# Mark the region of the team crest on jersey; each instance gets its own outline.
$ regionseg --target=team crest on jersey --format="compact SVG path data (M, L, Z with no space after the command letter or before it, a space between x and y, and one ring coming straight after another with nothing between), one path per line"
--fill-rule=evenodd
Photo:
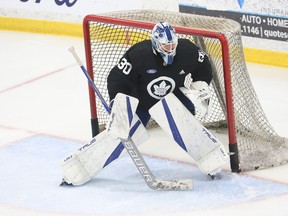
M157 70L155 69L151 69L147 70L148 75L149 74L153 74L157 73Z
M173 91L175 88L175 82L174 80L170 78L165 76L161 76L156 79L152 80L147 86L147 90L150 96L156 99L160 99L167 95L168 93L173 92Z

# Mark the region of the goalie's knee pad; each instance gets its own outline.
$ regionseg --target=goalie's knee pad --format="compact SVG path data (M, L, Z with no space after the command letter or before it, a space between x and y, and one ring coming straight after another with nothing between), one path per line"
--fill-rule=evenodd
M110 134L120 138L127 139L131 130L133 118L135 114L138 104L138 99L134 97L120 93L118 93L114 99L113 106L110 114L109 119L106 125L107 132L111 133Z

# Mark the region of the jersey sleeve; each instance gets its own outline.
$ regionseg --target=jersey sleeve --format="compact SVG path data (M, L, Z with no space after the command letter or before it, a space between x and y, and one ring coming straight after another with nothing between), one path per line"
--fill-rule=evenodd
M122 57L119 61L117 65L114 66L110 72L107 79L107 86L110 99L110 100L114 99L117 93L123 93L129 95L131 95L135 86L135 79L133 73L134 73L133 69L132 64L130 61L128 50Z
M193 82L198 81L205 81L209 85L213 77L212 76L212 69L210 60L207 54L202 51L198 48L197 53L196 51L197 65L192 75L193 81Z

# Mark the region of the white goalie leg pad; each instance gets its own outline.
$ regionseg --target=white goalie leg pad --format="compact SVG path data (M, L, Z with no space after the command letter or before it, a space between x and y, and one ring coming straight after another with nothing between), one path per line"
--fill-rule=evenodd
M207 174L213 174L220 171L222 166L229 162L229 157L224 148L221 142L202 125L181 102L177 98L173 93L170 93L151 108L149 111L150 114L166 133L175 140L181 148L182 148L195 160L201 171Z
M100 172L103 168L105 163L116 148L120 144L120 140L115 138L111 136L105 131L103 131L88 142L82 146L73 154L64 159L61 164L63 178L67 183L75 185L81 185L87 182Z
M79 185L83 184L89 181L91 178L90 174L88 173L83 165L79 159L76 154L72 154L65 158L60 164L62 171L63 181L67 182L68 184Z
M134 116L139 102L137 98L123 94L124 93L118 93L114 99L113 102L113 106L110 114L109 119L106 125L107 132L116 137L127 139L129 134L132 122L133 116Z
M222 166L229 162L229 156L221 143L219 143L219 145L209 153L200 159L201 160L196 161L197 165L202 172L206 174L214 175L221 171Z
M78 185L82 185L90 180L102 171L104 167L108 166L111 162L120 157L124 155L127 151L123 151L124 147L121 143L120 139L112 136L105 130L86 143L81 147L74 153L70 155L60 162L61 164L63 179L65 181L69 184ZM132 139L137 146L138 146L147 140L149 137L148 133L145 127L140 121L137 115L135 115L132 122L132 127L130 133Z

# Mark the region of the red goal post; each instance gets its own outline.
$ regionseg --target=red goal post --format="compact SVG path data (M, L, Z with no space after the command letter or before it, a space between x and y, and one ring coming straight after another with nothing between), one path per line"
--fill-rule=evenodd
M210 126L217 130L223 127L227 130L229 146L231 171L236 172L240 172L240 163L244 165L244 170L250 170L274 166L274 162L269 162L265 164L257 162L258 158L255 161L247 160L247 166L245 161L247 157L253 156L258 153L250 153L255 149L263 152L262 140L264 139L265 144L274 142L281 143L286 142L283 138L279 137L274 131L267 120L262 110L250 81L248 73L246 69L241 38L240 28L239 24L231 20L171 12L157 11L129 11L117 12L99 15L89 15L84 18L83 25L87 70L108 103L109 98L106 86L106 79L109 72L115 65L127 49L134 44L143 40L149 39L150 32L157 21L166 21L172 25L180 38L186 38L192 41L208 54L212 62L213 74L213 82L211 86L213 100L215 105L211 115L208 120L199 119L206 127ZM101 108L101 104L98 104L93 90L89 85L89 90L91 117L92 131L93 136L99 133L99 125L105 124L107 116ZM253 126L261 124L264 129L260 128L254 131ZM263 131L266 133L265 137L257 135L258 131ZM249 105L246 100L250 95L254 96L248 101ZM256 108L256 110L251 110L251 106ZM237 151L240 146L241 152ZM264 159L268 155L263 155Z

